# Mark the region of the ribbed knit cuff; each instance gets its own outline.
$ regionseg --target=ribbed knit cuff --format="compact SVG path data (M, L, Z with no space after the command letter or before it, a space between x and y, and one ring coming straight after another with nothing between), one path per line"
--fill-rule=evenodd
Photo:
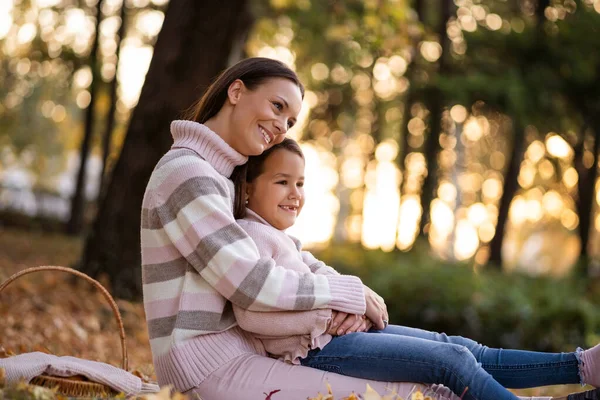
M237 356L244 354L260 354L247 336L239 327L235 327L223 332L198 336L174 347L166 354L154 358L154 365L159 385L163 386L169 384L173 385L176 390L183 392L198 386L210 374Z
M352 314L364 315L366 308L364 289L362 282L358 277L347 275L326 275L330 288L332 299L329 305L332 309Z

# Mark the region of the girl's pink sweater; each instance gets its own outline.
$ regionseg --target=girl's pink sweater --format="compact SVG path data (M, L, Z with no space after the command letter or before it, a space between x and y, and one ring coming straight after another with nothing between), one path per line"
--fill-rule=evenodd
M306 357L309 349L322 348L331 340L331 335L326 333L330 324L332 314L331 309L325 309L305 311L258 312L243 309L234 305L233 309L239 326L246 331L253 333L256 338L260 339L268 353L284 361L300 365L300 358ZM279 265L283 265L287 268L302 273L311 273L329 275L340 275L337 271L316 259L310 252L302 251L300 241L275 228L254 211L247 209L245 218L237 222L256 243L261 257L272 258Z

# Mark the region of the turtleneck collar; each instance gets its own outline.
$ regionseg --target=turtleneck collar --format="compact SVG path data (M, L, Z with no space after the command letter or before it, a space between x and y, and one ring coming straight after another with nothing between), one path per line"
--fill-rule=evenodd
M247 220L260 223L273 228L281 232L285 232L273 226L265 219L257 213L250 209L250 208L246 207L246 214L244 218L246 220Z
M258 222L265 225L272 226L269 222L268 222L261 216L252 210L250 208L246 207L246 216L243 218L250 221Z
M185 120L176 120L171 123L171 131L174 141L172 148L187 148L197 153L209 163L221 174L229 178L235 167L244 164L248 158L235 150L224 141L220 136L204 125L197 122Z

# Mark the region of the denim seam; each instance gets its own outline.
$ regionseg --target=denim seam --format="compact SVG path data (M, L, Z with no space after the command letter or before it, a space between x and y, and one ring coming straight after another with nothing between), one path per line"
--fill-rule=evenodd
M496 368L498 364L482 364L483 368L487 370L501 371L502 370L515 370L534 369L547 368L551 368L559 366L568 366L572 364L572 361L562 361L558 362L549 363L533 364L527 364L511 366L505 366L500 368ZM579 360L576 361L579 363Z

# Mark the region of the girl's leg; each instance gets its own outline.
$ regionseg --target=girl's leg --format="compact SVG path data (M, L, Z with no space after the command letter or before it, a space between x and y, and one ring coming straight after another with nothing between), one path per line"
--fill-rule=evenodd
M447 388L437 385L430 386L418 383L396 383L372 381L350 377L296 365L292 365L266 357L252 354L248 354L237 357L212 373L197 387L185 393L193 400L199 398L207 400L261 400L266 398L269 393L276 392L271 395L271 400L305 400L309 398L317 397L319 392L326 395L328 390L327 386L328 382L336 399L349 396L353 392L357 394L365 393L367 383L381 395L389 394L395 392L405 399L410 399L412 393L418 390L435 400L460 400Z
M517 397L501 385L487 372L483 369L469 349L462 345L395 334L379 333L364 333L360 332L336 337L322 349L311 350L308 356L302 360L302 364L311 367L334 372L345 375L375 380L395 382L422 382L430 384L441 384L449 388L457 395L467 400L516 400Z
M487 372L489 372L502 386L510 388L522 388L561 384L582 383L579 372L580 356L579 351L571 353L550 353L516 350L512 350L489 348L470 339L457 336L448 336L443 333L438 333L401 326L391 325L381 331L370 331L374 333L381 333L413 337L439 342L456 344L466 347Z

